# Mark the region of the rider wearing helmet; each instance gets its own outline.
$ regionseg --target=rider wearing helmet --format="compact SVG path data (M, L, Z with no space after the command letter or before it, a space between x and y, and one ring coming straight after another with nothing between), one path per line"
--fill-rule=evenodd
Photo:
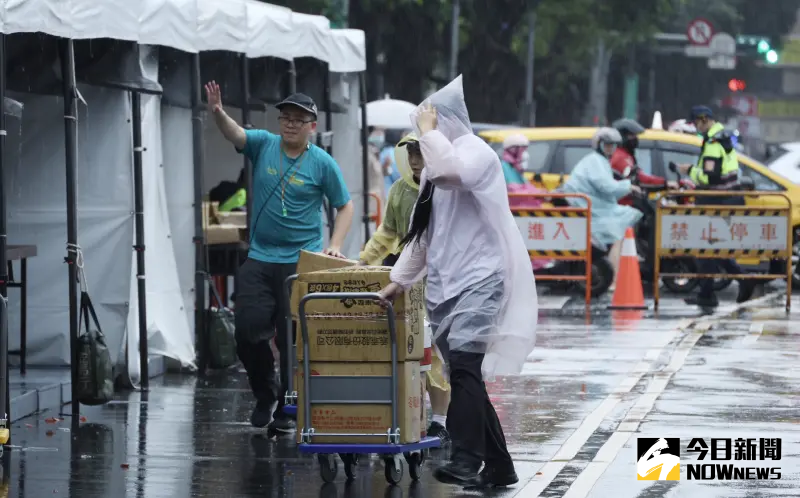
M611 158L611 165L617 178L623 179L630 178L637 178L639 184L644 185L660 187L677 188L677 184L661 177L644 173L639 166L634 153L639 144L638 136L645 132L645 128L635 120L624 118L616 121L611 125L622 135L622 144L616 150ZM620 204L632 205L632 199L628 196L620 200Z
M619 199L628 195L633 191L640 191L639 187L631 184L629 179L615 180L609 159L623 142L622 136L615 128L602 127L598 129L592 139L593 151L579 161L560 190L566 193L578 193L587 195L591 200L591 234L594 243L604 246L610 246L609 259L615 271L615 280L618 273L621 244L627 229L634 226L642 217L642 213L636 209L618 204ZM570 198L569 203L586 208L586 201L579 198Z

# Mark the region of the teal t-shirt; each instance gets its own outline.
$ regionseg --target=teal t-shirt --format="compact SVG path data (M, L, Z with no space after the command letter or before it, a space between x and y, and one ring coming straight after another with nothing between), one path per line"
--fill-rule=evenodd
M241 152L253 163L253 199L250 231L252 235L248 257L266 263L296 263L301 249L316 252L323 250L323 227L322 208L323 196L327 197L333 207L339 209L351 200L338 163L325 151L312 143L297 159L288 158L280 145L281 137L264 130L246 130L246 143ZM287 212L284 217L283 210L284 205Z
M523 177L521 173L509 163L506 161L501 161L505 181L507 185L522 185L527 184Z

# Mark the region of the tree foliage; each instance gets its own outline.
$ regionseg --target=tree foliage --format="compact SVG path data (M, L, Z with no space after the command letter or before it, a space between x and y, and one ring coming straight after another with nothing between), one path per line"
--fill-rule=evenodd
M460 39L458 66L465 78L465 89L473 120L504 123L517 121L524 93L528 27L528 11L536 10L535 91L538 124L569 124L575 122L586 102L587 82L598 40L602 39L613 51L617 72L634 50L645 51L652 45L652 34L661 31L683 33L690 19L706 17L720 30L738 33L768 35L775 41L794 24L800 0L653 0L637 2L626 0L461 0ZM431 84L438 86L446 82L450 48L451 0L350 0L349 25L366 32L370 98L377 98L380 88L394 97L415 102L420 101ZM341 0L279 0L275 2L298 11L334 17ZM691 71L688 61L686 67L674 67L675 71ZM630 64L644 71L640 61L631 60ZM621 90L616 84L609 91L619 94Z

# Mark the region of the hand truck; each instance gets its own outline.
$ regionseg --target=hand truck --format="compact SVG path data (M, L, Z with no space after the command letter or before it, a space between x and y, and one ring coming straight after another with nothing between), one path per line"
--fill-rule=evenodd
M285 394L285 403L283 407L283 412L294 417L297 417L297 393L294 389L294 376L298 366L295 352L294 343L295 335L293 329L293 321L291 305L290 301L291 297L291 289L294 282L298 278L298 274L293 274L285 279L283 288L286 305L287 335L287 342L286 353L289 357L287 363L289 371L288 376L287 390Z
M438 437L426 437L415 443L400 444L400 430L398 424L399 391L397 377L398 362L395 315L392 303L387 303L387 313L391 352L391 376L310 376L310 353L307 322L305 311L307 301L327 299L334 300L354 299L382 301L378 293L338 293L311 293L301 299L299 305L299 321L304 351L302 368L304 388L304 426L301 430L301 441L299 451L306 454L316 454L320 465L320 475L324 482L333 482L338 472L338 465L334 454L338 453L344 464L345 473L348 480L355 478L359 455L379 454L384 459L386 480L391 484L398 484L403 477L404 467L400 455L402 454L408 464L410 477L416 482L421 476L421 467L425 457L425 450L440 447L442 443ZM315 404L382 404L391 406L391 425L385 433L370 434L319 433L311 425L311 407ZM386 437L386 443L375 444L313 443L314 436L341 438ZM358 389L353 388L357 382Z

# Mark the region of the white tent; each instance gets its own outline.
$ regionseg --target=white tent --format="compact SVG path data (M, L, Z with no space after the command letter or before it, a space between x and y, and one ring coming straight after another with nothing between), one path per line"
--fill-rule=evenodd
M158 81L158 58L145 46L164 46L190 53L213 50L240 52L251 58L276 57L287 60L308 56L326 62L331 72L342 73L365 71L364 33L358 30L331 30L326 18L293 13L288 9L251 0L35 0L0 3L0 31L7 34L39 32L74 39L109 38L136 42L143 46L139 62L148 78ZM138 327L134 233L131 116L131 101L129 91L79 84L85 104L79 107L78 151L78 239L84 253L90 290L113 355L122 351L127 336L129 374L135 382L138 376ZM8 94L25 105L22 120L8 119L5 183L10 244L37 244L39 255L28 263L28 363L43 365L69 364L69 327L66 272L63 258L66 253L63 98L19 92ZM191 110L167 105L159 95L143 95L141 108L143 124L143 175L145 206L147 310L149 353L171 357L190 367L194 361L194 320L193 175ZM357 131L337 138L345 177L357 195L360 191L360 168L357 160ZM18 349L19 309L11 289L9 331L10 349ZM337 125L357 128L356 110L334 116ZM359 232L354 228L349 243L355 247Z

